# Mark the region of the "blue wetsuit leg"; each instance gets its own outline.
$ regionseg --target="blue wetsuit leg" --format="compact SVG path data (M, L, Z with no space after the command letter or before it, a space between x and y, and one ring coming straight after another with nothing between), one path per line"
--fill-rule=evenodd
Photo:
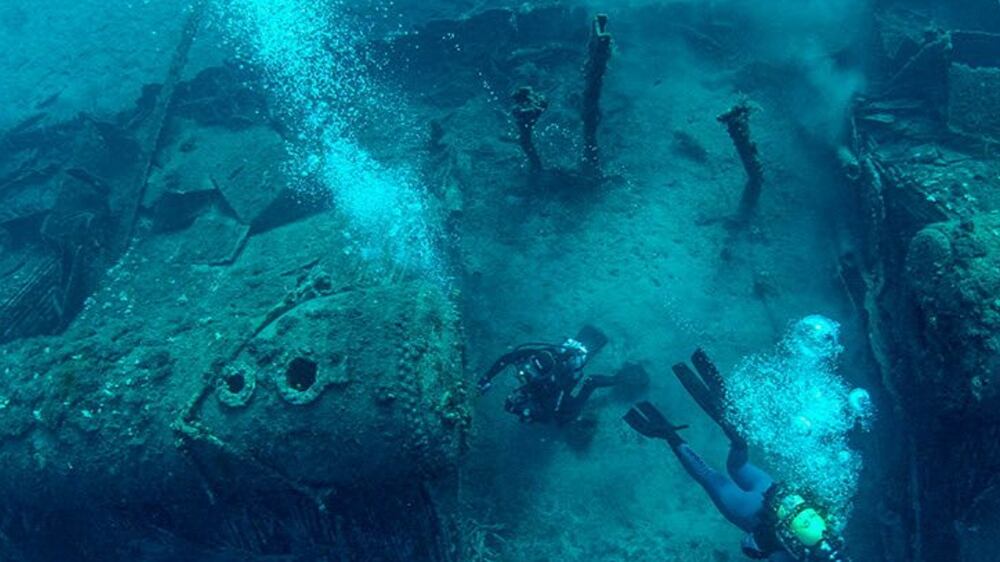
M727 459L727 472L736 484L745 491L763 494L774 483L773 479L766 472L749 462L749 456L748 449L745 443L732 442Z
M740 488L732 479L708 466L686 443L682 443L672 449L689 475L693 478L704 488L719 511L727 520L746 532L751 532L756 528L758 514L763 509L763 498L761 494L754 492L747 492Z

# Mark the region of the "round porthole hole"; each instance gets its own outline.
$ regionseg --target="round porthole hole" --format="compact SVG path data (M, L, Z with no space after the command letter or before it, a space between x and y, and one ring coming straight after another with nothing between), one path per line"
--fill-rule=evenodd
M318 367L315 362L305 358L297 357L290 362L285 372L287 386L292 389L299 392L306 392L315 384L317 379Z
M246 379L243 373L239 372L225 376L224 381L228 391L234 394L240 394L246 387Z

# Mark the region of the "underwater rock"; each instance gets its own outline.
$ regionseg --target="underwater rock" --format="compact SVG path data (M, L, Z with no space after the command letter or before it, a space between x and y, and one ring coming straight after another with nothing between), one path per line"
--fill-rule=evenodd
M151 172L147 188L144 194L143 207L151 217L154 231L163 232L186 228L218 198L218 192L212 180L212 174L217 173L224 165L229 154L220 139L227 139L225 135L211 137L208 142L202 140L195 131L186 133L180 142L164 147L157 156L160 165Z
M1000 215L992 213L978 216L970 220L935 224L925 228L912 239L906 259L907 278L922 320L921 338L925 355L921 375L930 379L924 382L933 385L940 396L949 398L940 405L942 411L966 408L971 404L979 404L982 410L996 417L996 406L1000 393L1000 301Z

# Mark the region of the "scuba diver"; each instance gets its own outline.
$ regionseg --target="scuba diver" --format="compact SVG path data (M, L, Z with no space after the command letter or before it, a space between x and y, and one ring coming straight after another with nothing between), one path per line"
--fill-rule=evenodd
M703 487L720 513L731 523L747 533L741 545L744 554L750 558L778 562L850 562L843 551L843 541L824 517L822 508L808 496L772 479L767 473L750 462L747 442L724 417L724 380L716 367L703 350L698 349L691 358L697 374L685 363L674 365L673 371L685 388L699 405L721 428L731 442L726 465L728 475L711 468L677 433L688 426L675 426L650 402L640 402L625 414L623 421L645 437L665 440L688 474Z
M628 364L614 376L596 375L584 376L583 369L587 362L607 344L608 339L601 331L589 325L582 328L576 337L567 339L561 344L531 343L523 344L498 359L478 382L479 393L485 393L492 385L494 378L509 367L513 367L520 384L506 399L504 408L525 423L552 423L563 425L571 422L578 418L586 402L597 388L611 387L625 381L642 383L646 377L645 371L638 364ZM582 380L582 385L574 396L573 391Z

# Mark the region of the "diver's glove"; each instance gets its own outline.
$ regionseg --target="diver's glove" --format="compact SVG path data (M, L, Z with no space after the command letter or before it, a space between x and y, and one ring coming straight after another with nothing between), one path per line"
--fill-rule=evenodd
M635 430L646 437L666 440L673 448L685 442L677 431L688 428L688 425L675 426L668 421L657 408L647 401L636 403L623 417L624 421Z
M492 381L486 377L480 379L477 383L477 387L479 394L483 394L489 390L492 385Z

